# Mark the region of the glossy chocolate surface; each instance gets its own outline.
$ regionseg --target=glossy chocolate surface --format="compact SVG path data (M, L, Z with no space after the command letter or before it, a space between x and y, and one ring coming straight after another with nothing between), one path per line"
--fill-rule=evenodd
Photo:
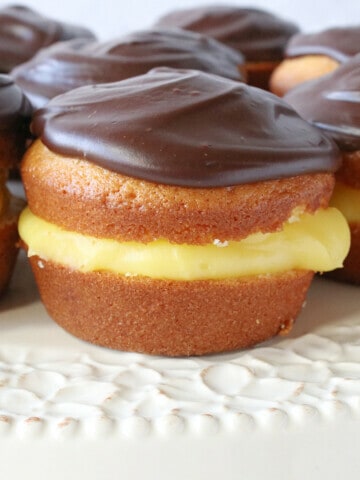
M32 109L29 102L19 87L15 85L12 79L8 75L0 74L0 130L6 130L21 127L25 124L28 126L32 112Z
M94 35L88 30L84 28L53 20L43 16L33 10L23 6L15 6L7 7L0 9L0 71L7 73L17 65L26 61L32 57L38 50L55 42L78 37L94 38Z
M24 90L36 108L45 105L50 98L80 86L117 81L146 73L154 67L163 66L175 68L196 69L224 76L239 81L243 80L239 72L238 66L244 62L243 56L215 40L196 33L179 30L150 30L136 32L114 40L102 43L85 40L74 40L67 42L58 43L46 49L41 50L33 59L13 70L12 75L16 81Z
M351 57L360 52L360 26L353 26L351 27L332 28L320 32L309 34L303 34L299 33L291 38L286 48L286 57L293 57L307 55L325 55L342 63L346 61Z
M287 102L295 108L302 117L314 125L322 129L335 140L342 149L351 150L360 150L360 54L354 57L350 60L342 65L333 72L316 80L307 82L288 93L284 98Z
M87 160L113 171L153 182L192 187L220 187L323 171L333 171L339 167L338 150L332 141L302 119L284 102L270 93L217 76L191 70L176 70L165 68L157 68L144 75L115 83L82 87L57 97L35 113L33 128L35 135L39 136L48 148L60 154Z
M160 18L156 25L162 27L176 27L194 31L210 36L243 53L248 61L277 61L282 59L285 46L290 37L299 31L297 26L265 11L251 8L243 8L231 6L222 6L206 6L174 11Z

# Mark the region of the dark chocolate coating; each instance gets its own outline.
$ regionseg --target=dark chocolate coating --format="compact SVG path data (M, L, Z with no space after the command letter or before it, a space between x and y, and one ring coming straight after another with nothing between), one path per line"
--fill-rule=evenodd
M18 86L14 84L13 80L8 75L0 74L0 130L23 128L24 124L28 127L32 113L32 109L28 100Z
M243 53L248 61L280 61L283 57L284 48L290 37L299 31L296 25L280 18L268 12L257 9L218 5L220 6L207 6L173 11L159 19L155 26L162 27L175 27L198 32L210 36Z
M31 9L23 6L10 6L0 9L0 71L7 73L17 65L26 61L32 57L39 49L51 45L52 43L78 37L95 38L93 34L88 30L84 28L53 20L43 16Z
M360 52L360 26L350 26L348 27L331 28L320 32L309 34L298 34L293 36L287 45L285 53L287 57L292 57L308 55L325 55L341 63L347 61L351 57Z
M360 150L360 53L331 73L316 80L306 82L300 86L291 90L284 98L289 104L293 106L304 119L323 130L335 140L342 149L349 150Z
M270 93L214 75L192 70L176 70L165 68L157 68L144 75L115 83L82 87L52 99L46 106L35 113L33 131L49 149L57 153L87 160L113 171L153 182L191 187L220 187L292 176L313 172L333 171L339 167L338 150L333 142L298 116L285 102Z
M196 33L179 30L149 30L136 32L114 40L102 43L85 40L75 40L59 43L42 50L32 59L16 68L11 73L17 84L21 86L36 108L45 105L50 98L80 86L118 81L145 73L158 66L165 66L175 68L196 69L224 76L239 81L243 80L237 67L245 61L242 55L215 40Z

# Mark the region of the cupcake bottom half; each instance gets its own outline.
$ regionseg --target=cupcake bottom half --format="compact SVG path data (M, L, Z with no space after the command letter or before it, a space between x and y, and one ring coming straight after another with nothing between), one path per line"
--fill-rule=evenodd
M50 316L63 328L77 337L96 344L115 349L173 356L196 355L234 350L258 343L288 329L300 311L313 276L313 272L295 271L269 276L224 280L201 280L188 282L172 280L162 280L143 277L123 277L107 272L81 272L32 256L30 260L42 299Z

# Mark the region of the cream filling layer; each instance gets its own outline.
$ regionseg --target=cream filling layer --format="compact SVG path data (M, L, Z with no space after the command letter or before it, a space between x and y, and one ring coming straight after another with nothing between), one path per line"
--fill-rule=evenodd
M348 186L341 182L337 181L335 187L331 201L331 205L341 211L349 223L360 223L360 189Z
M36 216L27 207L21 215L19 223L20 238L28 245L28 256L36 255L42 258L83 272L106 271L128 276L143 276L160 279L189 280L235 278L252 275L274 274L295 269L318 271L328 271L340 267L349 250L350 240L349 228L344 217L337 209L331 208L320 210L312 215L306 213L298 217L292 216L289 222L285 223L282 230L274 233L255 233L240 241L219 242L215 239L213 244L201 245L173 244L165 240L158 240L145 244L137 242L121 242L109 239L97 238L65 230Z

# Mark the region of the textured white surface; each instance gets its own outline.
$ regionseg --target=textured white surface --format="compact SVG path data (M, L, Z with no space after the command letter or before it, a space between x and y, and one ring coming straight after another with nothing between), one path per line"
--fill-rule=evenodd
M9 294L0 304L0 478L5 480L76 480L80 479L93 480L219 480L358 480L360 467L358 444L360 429L360 297L358 288L318 279L311 289L307 305L289 337L276 339L254 349L220 356L176 360L110 351L86 344L68 335L49 319L38 299L31 275L22 258ZM210 3L206 0L162 0L125 2L121 0L64 0L57 2L42 0L25 0L21 2L54 17L88 26L104 39L149 26L161 15L174 8ZM252 0L230 2L266 8L297 22L306 31L355 22L360 18L360 3L353 0L283 1ZM0 6L7 5L9 1L0 1Z
M50 319L39 302L31 274L22 255L11 288L0 307L0 479L42 479L84 478L92 480L116 478L162 480L240 479L257 480L261 477L279 480L302 480L357 479L360 463L356 445L360 430L360 298L358 288L317 279L311 289L306 306L289 337L275 339L254 349L224 355L174 359L111 351L84 343L67 334ZM57 468L51 471L55 461Z

